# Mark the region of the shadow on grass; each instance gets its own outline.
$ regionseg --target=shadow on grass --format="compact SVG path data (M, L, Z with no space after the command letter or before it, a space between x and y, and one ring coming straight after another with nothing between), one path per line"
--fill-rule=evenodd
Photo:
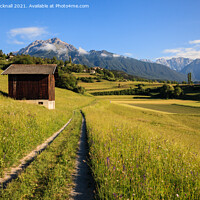
M152 97L146 97L138 96L140 97L135 96L135 97L132 98L135 99L152 99Z
M0 95L5 96L3 97L8 97L8 93L4 92L0 90Z

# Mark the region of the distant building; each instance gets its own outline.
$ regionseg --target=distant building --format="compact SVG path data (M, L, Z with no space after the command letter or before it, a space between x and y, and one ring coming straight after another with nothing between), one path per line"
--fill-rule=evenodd
M38 65L36 64L31 65L21 64L11 64L3 73L2 71L2 75L8 75L8 80L9 84L8 91L8 96L17 100L26 100L32 103L36 103L42 105L43 105L49 109L55 109L55 77L57 74L57 65L55 64Z
M16 56L13 55L9 55L9 59L11 59Z
M99 67L93 67L94 70L100 69L98 70L103 70L103 68Z
M90 74L95 74L97 72L94 70L90 70Z

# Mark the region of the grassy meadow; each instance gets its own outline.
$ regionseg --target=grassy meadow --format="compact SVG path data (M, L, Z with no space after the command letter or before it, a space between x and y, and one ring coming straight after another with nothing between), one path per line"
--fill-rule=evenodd
M87 77L95 78L96 76L97 75L93 75L89 73L77 73L73 72L72 75L74 75L76 78L81 77L86 77L89 78Z
M42 143L55 132L61 128L72 116L73 110L83 107L92 102L94 98L78 94L62 89L56 88L56 110L49 110L41 106L22 102L13 100L2 95L0 95L0 133L1 131L0 140L0 173L2 177L3 171L14 165L17 165L19 160L26 155L38 145ZM0 91L7 92L7 76L0 76Z
M134 99L134 96L133 99L126 99L128 98L122 99L124 98L118 99L111 99L112 102L117 104L121 104L127 106L131 106L135 108L140 108L143 110L149 110L158 112L162 112L170 114L184 114L199 115L200 113L200 105L199 101L183 100L174 100L176 99L170 100L150 99Z
M135 109L134 107L127 107L123 105L111 103L105 100L100 100L98 104L84 108L84 112L86 116L92 168L97 185L100 199L193 199L200 199L200 179L199 175L200 171L200 114L195 115L188 113L182 114L166 114L152 111Z
M96 96L97 99L106 99L114 102L117 101L122 101L122 102L126 101L130 101L134 99L134 100L139 99L139 100L143 99L147 99L151 97L150 96L138 95L107 95L105 96Z
M131 105L143 108L152 109L150 110L155 110L163 112L173 113L186 114L196 115L197 113L199 116L200 112L200 108L191 107L187 106L180 105L160 104L136 104L132 103L134 104L129 104L129 105L133 106Z
M93 97L89 94L83 95L77 94L67 90L56 88L56 110L49 110L41 106L13 100L5 96L7 92L7 76L0 76L0 157L0 172L2 177L4 171L17 164L19 160L59 129L72 117L72 112L76 110L71 123L59 136L18 178L8 185L7 189L0 191L0 199L69 199L69 194L73 185L72 174L74 173L76 154L80 134L81 116L78 110L82 109L86 117L90 159L90 166L96 182L98 199L133 199L200 199L200 101L150 99L149 96L129 95L114 96L110 95ZM102 82L86 83L79 80L79 85L86 88L87 92L103 91L133 88L143 82L117 82L102 80ZM144 83L146 87L157 87L163 85ZM76 77L87 77L84 72Z
M49 147L41 154L37 158L18 178L8 185L6 189L0 191L0 199L42 199L46 200L49 199L53 200L64 199L68 199L73 185L72 173L76 172L75 171L76 153L77 153L78 143L80 137L81 119L81 114L77 111L74 116L72 121L69 125Z
M150 88L159 87L163 85L162 83L152 83L154 84L138 81L127 81L123 82L119 81L111 81L103 80L100 82L95 81L94 83L87 83L80 81L79 80L78 85L83 87L87 90L86 91L90 93L95 92L110 91L121 90L125 89L136 88L138 84L144 84L144 88ZM120 88L119 86L120 84Z

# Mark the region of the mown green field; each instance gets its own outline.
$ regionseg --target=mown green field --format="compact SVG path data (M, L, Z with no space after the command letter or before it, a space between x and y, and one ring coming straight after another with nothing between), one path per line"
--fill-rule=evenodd
M128 81L124 82L116 81L112 81L102 80L101 82L87 83L80 81L79 81L78 85L83 87L85 88L87 92L91 93L94 92L109 91L120 90L127 89L134 88L139 84L144 84L144 88L150 88L159 87L163 85L162 83L156 83L150 84L145 82L135 81ZM120 84L120 88L119 86Z
M144 108L155 110L171 113L187 114L196 115L196 114L200 115L200 109L199 107L193 108L195 107L190 107L181 105L177 105L171 104L173 105L165 104L135 104L133 103L128 105Z
M189 102L191 103L187 102L189 103L185 102L180 103L177 105L180 105L192 107L200 107L200 101L195 102L197 101L192 101L194 102Z
M112 101L122 101L120 100L125 101L129 101L134 99L135 100L147 99L150 100L147 98L150 98L150 96L138 95L107 95L105 96L96 96L97 99L106 99Z
M112 99L109 98L113 103L120 104L127 106L131 106L135 108L141 108L144 110L148 110L160 112L169 113L180 114L184 114L199 115L200 113L200 105L199 101L183 100L173 100L147 99L141 99L127 98L123 99L123 95L122 97L117 99L111 98Z
M88 77L95 78L96 76L97 75L93 75L89 73L76 73L74 72L72 73L76 78L81 77Z
M200 199L200 179L199 175L200 171L200 114L193 115L189 113L181 114L165 114L157 112L137 109L116 104L101 100L96 106L90 106L83 109L86 116L92 166L93 173L98 186L98 193L101 199L196 199Z

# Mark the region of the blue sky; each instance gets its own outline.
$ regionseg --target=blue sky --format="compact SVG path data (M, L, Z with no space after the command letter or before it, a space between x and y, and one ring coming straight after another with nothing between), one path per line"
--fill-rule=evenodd
M100 50L104 49L117 54L129 56L140 59L144 58L153 60L160 57L176 57L181 56L193 58L200 58L200 11L199 13L200 4L200 0L0 0L0 7L3 4L25 3L27 7L30 4L67 4L89 5L89 8L47 9L8 9L0 8L0 15L1 20L0 25L0 49L7 53L12 51L16 51L26 46L35 40L57 37L64 41L73 45L77 48L80 47L88 51L93 49Z

